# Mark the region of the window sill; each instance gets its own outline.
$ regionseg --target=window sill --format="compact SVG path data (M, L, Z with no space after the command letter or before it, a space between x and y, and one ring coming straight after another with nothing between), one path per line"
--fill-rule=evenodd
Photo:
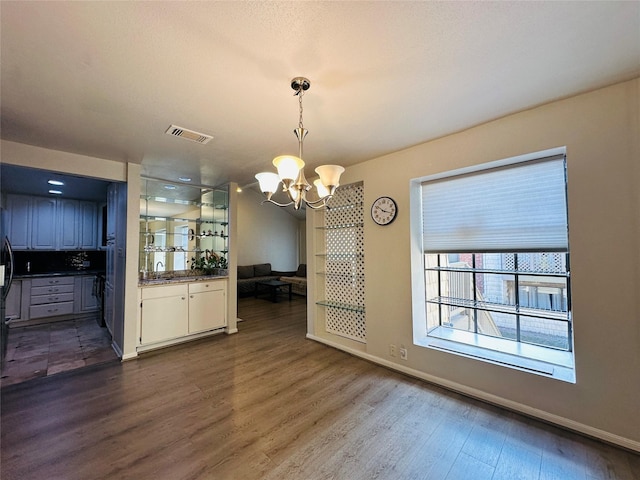
M560 351L498 338L490 337L445 327L438 327L429 332L427 337L414 341L417 345L500 365L571 383L575 383L574 361L572 352Z

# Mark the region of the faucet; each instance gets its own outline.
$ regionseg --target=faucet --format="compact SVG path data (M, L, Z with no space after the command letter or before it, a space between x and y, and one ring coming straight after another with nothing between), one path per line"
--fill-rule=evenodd
M164 265L162 261L158 261L156 264L155 272L156 271L158 271L158 265L162 265L163 269L164 267Z

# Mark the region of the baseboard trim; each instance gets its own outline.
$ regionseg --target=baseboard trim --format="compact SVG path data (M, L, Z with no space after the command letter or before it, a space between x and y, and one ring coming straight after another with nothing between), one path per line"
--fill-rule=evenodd
M636 452L640 453L640 442L630 439L541 410L454 382L385 360L367 353L355 350L335 342L307 333L306 338L318 342L412 377L414 377L470 397L520 413L564 428Z
M137 352L133 352L125 355L122 355L121 360L124 361L131 360L137 358L138 356Z

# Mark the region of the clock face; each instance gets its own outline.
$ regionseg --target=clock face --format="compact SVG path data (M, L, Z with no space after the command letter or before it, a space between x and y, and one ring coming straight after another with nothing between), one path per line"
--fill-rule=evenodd
M397 212L397 206L395 201L389 197L381 197L373 202L371 209L371 215L374 222L380 225L388 225L396 218Z

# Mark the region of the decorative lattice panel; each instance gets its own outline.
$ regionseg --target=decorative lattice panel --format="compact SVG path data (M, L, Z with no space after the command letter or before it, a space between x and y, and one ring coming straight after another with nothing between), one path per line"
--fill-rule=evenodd
M562 253L517 253L518 267L518 271L529 272L538 272L561 273L567 270L565 261L566 255ZM504 269L509 270L515 270L515 254L504 254Z
M324 226L326 255L325 262L325 288L327 312L326 317L326 331L364 343L366 339L364 304L364 211L363 207L364 187L362 183L340 187L330 202L330 208L325 211L325 222Z

